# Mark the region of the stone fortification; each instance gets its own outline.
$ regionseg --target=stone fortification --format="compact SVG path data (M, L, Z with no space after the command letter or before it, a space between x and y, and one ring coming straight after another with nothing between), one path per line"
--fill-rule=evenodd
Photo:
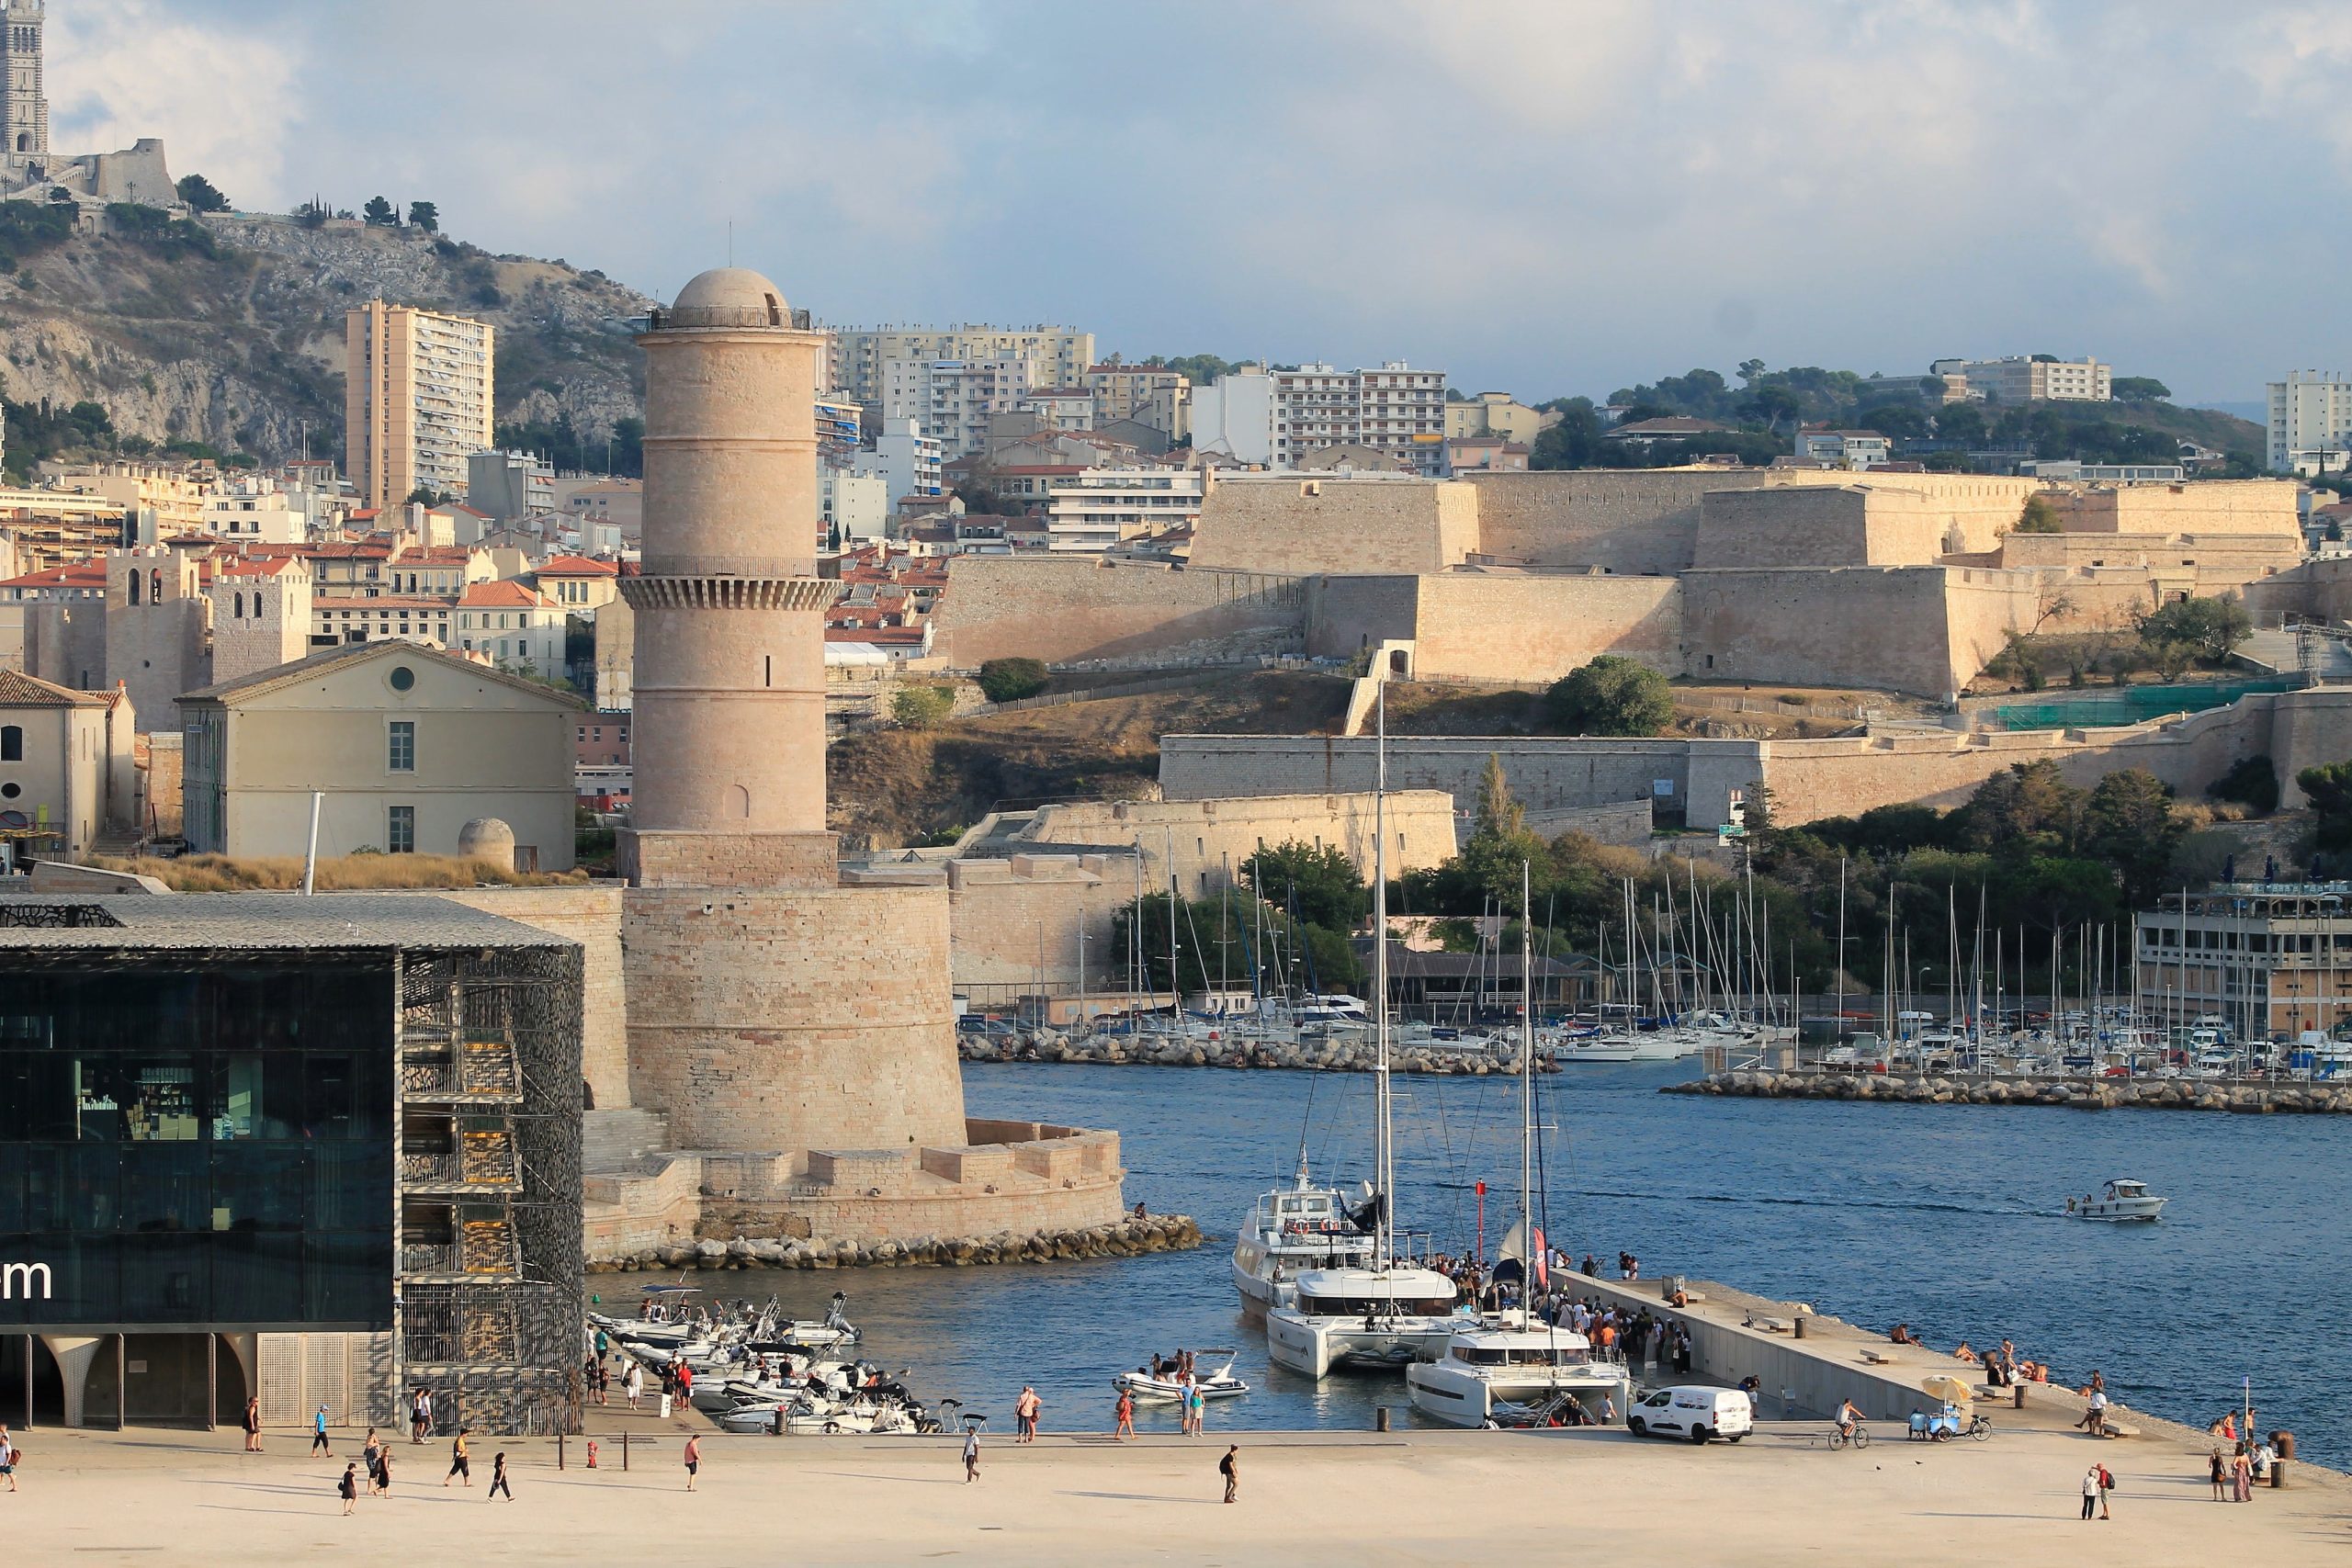
M2066 533L2244 535L2301 546L2296 482L2287 479L2202 480L2173 484L2092 485L2060 489L2049 497Z
M1703 499L1693 565L1699 568L1841 568L1860 566L1927 566L1949 556L1992 549L2018 522L2026 499L2041 486L2036 479L1905 474L1882 478L1845 475L1846 483L1781 483L1751 490L1714 491Z
M1627 577L1480 569L1434 575L1326 577L1313 580L1307 597L1307 649L1317 655L1351 658L1385 641L1410 642L1414 674L1430 679L1554 679L1603 653L1630 658L1673 676L1686 672L1681 584L1672 576Z
M1537 567L1591 569L1628 575L1680 572L1694 563L1702 502L1710 493L1752 490L1768 483L1768 469L1668 469L1664 470L1569 470L1482 474L1470 477L1479 504L1478 554L1485 558Z
M1953 694L2002 648L2005 629L2032 624L2033 585L2013 574L1929 567L1827 570L1726 570L1693 571L1681 580L1685 639L1690 650L1690 673L1702 679L1885 688L1935 697Z
M1565 739L1429 737L1391 738L1389 776L1399 784L1446 791L1467 810L1489 756L1499 759L1515 795L1532 814L1650 798L1700 827L1724 821L1734 791L1751 791L1759 779L1770 788L1777 819L1789 825L1910 801L1944 807L1960 805L1988 776L2013 764L2048 758L2075 784L2088 785L2109 772L2142 767L2186 795L2197 795L2243 757L2268 754L2280 773L2285 806L2302 804L2292 776L2301 768L2352 755L2352 688L2324 687L2244 697L2234 705L2172 720L2131 727L2042 731L1902 734L1813 739ZM1169 736L1162 741L1160 782L1169 798L1363 787L1374 765L1372 739L1323 737Z
M1459 481L1340 478L1286 473L1216 479L1204 498L1191 556L1191 564L1203 569L1286 573L1432 572L1460 564L1478 547L1479 506L1476 489Z
M1188 897L1199 897L1228 884L1228 872L1259 850L1291 841L1338 848L1367 874L1372 863L1374 798L1371 794L1341 792L1154 801L1061 803L1043 807L1008 843L1035 846L1128 846L1142 856L1147 890L1165 890L1172 878ZM1387 864L1391 874L1439 865L1456 852L1455 821L1451 800L1440 792L1394 788L1386 800Z
M955 669L973 669L991 658L1032 657L1054 663L1133 659L1153 662L1228 659L1295 650L1299 645L1302 591L1297 579L1279 573L1175 569L1163 564L1090 556L1025 558L967 555L951 559L948 582L933 617L935 650Z
M2271 625L2290 615L2332 621L2352 620L2352 557L2337 557L2308 561L2248 584L2243 593L2257 625Z

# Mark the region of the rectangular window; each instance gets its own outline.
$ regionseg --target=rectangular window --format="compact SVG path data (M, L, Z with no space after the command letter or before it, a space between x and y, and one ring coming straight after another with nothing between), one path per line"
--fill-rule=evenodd
M389 726L388 770L396 773L413 773L415 768L415 726L413 721L391 721Z
M393 853L413 852L415 848L415 808L412 806L395 806L388 808L386 852Z

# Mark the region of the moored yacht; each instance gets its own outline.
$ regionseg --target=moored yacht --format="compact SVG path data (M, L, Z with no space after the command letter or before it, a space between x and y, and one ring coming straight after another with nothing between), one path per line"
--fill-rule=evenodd
M1571 1330L1528 1323L1524 1313L1512 1310L1456 1327L1438 1359L1407 1367L1407 1381L1413 1406L1423 1414L1457 1426L1482 1427L1489 1423L1498 1404L1534 1404L1562 1393L1575 1395L1598 1420L1605 1395L1621 1414L1628 1404L1631 1383L1623 1364L1599 1358L1585 1337Z
M1395 1368L1439 1354L1461 1320L1454 1316L1455 1285L1445 1274L1403 1262L1303 1271L1296 1277L1295 1300L1265 1315L1269 1359L1286 1369L1318 1380L1339 1367Z
M1232 1260L1232 1273L1246 1314L1261 1314L1295 1299L1295 1280L1303 1269L1367 1264L1373 1257L1375 1238L1356 1226L1339 1190L1312 1185L1303 1155L1292 1186L1273 1189L1259 1197L1239 1228Z

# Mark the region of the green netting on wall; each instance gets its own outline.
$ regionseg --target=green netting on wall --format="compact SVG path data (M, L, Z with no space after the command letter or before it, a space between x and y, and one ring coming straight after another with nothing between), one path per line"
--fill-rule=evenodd
M2093 696L2074 696L2043 702L2001 705L1994 710L1998 728L2008 730L2109 727L2140 724L2166 715L2199 711L2228 705L2247 694L2274 693L2299 688L2302 682L2293 676L2229 682L2133 686Z

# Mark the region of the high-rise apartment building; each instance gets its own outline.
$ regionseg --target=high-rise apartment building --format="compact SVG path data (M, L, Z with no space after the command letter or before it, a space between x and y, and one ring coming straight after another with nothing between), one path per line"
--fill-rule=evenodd
M1943 359L1933 362L1930 373L1939 377L1955 375L1964 377L1968 393L2011 406L2036 400L2111 400L2111 367L2089 357L2082 361L2064 361L2039 355L2017 355L1990 360Z
M1149 425L1176 440L1190 433L1191 382L1188 377L1163 366L1122 364L1100 364L1088 371L1080 383L1095 396L1098 423L1131 419Z
M886 429L892 421L913 420L938 441L943 451L952 459L985 451L989 421L996 415L1015 412L1038 382L1034 378L1040 362L1028 357L1010 355L992 359L956 360L894 359L885 362L880 402Z
M5 9L5 32L0 32L0 129L5 129L5 146L10 156L46 156L49 151L48 107L43 83L43 53L44 6L41 0L8 0Z
M2352 383L2337 371L2291 370L2284 381L2268 384L2267 468L2276 472L2342 470L2352 449Z
M1320 362L1272 372L1248 366L1193 393L1192 417L1195 449L1222 452L1244 462L1265 462L1277 468L1294 468L1308 453L1342 444L1370 447L1400 460L1423 475L1438 475L1443 465L1446 374L1390 360L1378 368L1344 371Z
M956 328L903 327L829 329L829 373L831 389L864 403L880 403L885 396L885 365L895 360L982 361L1015 358L1035 361L1027 383L1032 386L1077 386L1094 362L1094 335L1068 327L1046 325L1014 329L968 323Z
M355 488L370 507L400 504L420 486L461 496L469 491L469 457L492 446L494 326L476 320L388 304L379 299L346 312L346 465Z

